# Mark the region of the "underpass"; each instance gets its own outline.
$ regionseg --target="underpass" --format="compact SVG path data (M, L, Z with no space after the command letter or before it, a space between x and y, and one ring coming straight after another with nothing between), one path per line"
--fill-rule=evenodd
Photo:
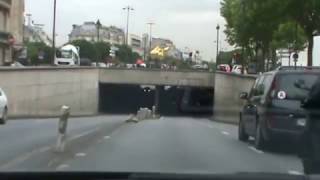
M214 122L219 121L235 124L239 121L237 115L242 103L238 97L239 92L248 91L256 78L252 76L245 76L222 73L186 72L177 72L175 77L173 72L158 72L126 70L121 71L125 76L119 76L120 71L105 69L85 68L40 68L36 69L0 69L0 77L1 87L7 92L10 102L9 108L11 117L20 117L19 120L11 121L5 126L0 127L1 140L5 145L1 146L0 157L0 170L5 171L11 170L34 171L62 170L141 171L212 173L217 172L274 172L294 174L300 174L302 170L301 164L294 152L262 151L256 150L252 144L242 143L237 140L237 126ZM66 152L60 154L54 153L54 146L56 142L58 119L37 119L25 117L59 116L61 104L71 106L72 116L90 116L81 118L71 118L70 125L68 132ZM136 124L125 123L130 113L135 113L139 107L151 107L158 103L159 112L162 116L159 120L143 121ZM214 119L193 117L195 112L201 115L208 111L210 116L214 108ZM103 116L96 116L99 112L108 114ZM109 114L127 114L115 116ZM294 148L286 146L289 150ZM131 78L132 82L126 82ZM101 73L104 77L102 82Z

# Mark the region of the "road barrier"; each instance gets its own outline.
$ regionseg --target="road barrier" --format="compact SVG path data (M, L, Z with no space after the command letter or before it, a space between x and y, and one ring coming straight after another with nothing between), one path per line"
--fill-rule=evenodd
M61 108L61 112L62 112L61 116L59 120L58 133L56 147L56 152L64 152L65 147L66 135L67 131L68 119L70 115L70 107L66 106L62 106Z

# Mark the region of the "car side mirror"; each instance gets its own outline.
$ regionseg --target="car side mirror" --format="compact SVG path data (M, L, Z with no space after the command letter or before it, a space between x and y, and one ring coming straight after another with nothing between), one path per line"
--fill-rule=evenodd
M240 99L245 100L249 99L248 98L248 93L247 92L244 92L240 93Z

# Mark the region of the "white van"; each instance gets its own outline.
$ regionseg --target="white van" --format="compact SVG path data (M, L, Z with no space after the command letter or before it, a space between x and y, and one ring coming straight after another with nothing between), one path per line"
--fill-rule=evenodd
M55 65L60 66L80 66L80 59L79 52L79 48L76 47L72 45L66 45L64 46L58 50L57 49L55 60Z

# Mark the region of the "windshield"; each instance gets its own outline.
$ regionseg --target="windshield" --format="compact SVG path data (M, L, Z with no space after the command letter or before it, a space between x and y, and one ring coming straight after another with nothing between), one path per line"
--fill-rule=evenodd
M303 100L307 98L311 90L317 81L320 77L320 74L309 74L305 73L307 74L294 74L280 75L279 80L279 88L280 90L285 92L286 94L286 99L289 100L299 100L299 101Z
M291 175L320 174L320 129L317 125L320 93L320 0L127 0L0 0L0 109L0 172L46 172L69 171L92 172L126 172L192 174L268 173Z
M57 53L57 58L61 58L70 59L72 58L72 51L60 50L58 51L57 51L56 55Z

